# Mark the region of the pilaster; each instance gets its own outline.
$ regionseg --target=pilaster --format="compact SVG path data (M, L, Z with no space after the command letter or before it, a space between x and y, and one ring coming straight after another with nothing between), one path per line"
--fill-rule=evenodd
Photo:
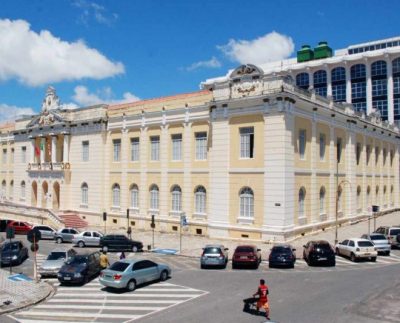
M394 89L393 84L393 76L392 63L391 58L387 56L386 60L387 66L387 93L388 113L388 121L391 123L395 122L394 121L394 98L393 93Z
M372 111L372 84L371 71L371 67L369 62L366 58L365 60L366 74L366 91L367 99L366 97L367 109L367 115L369 115Z
M127 129L123 129L121 135L122 133L121 140L121 199L120 204L121 208L121 212L124 213L130 204L129 197L129 187L131 183L128 183L128 179L127 172L128 168L129 148L129 142L128 133Z
M346 216L349 217L355 216L357 214L356 209L357 211L356 198L357 193L356 170L355 147L355 143L356 137L351 125L349 124L347 129L346 156L346 179L348 183L342 186L342 191L346 193Z
M147 216L147 212L150 208L150 201L149 203L150 197L149 191L150 189L149 184L147 179L148 149L149 142L148 138L147 127L141 127L140 132L139 148L140 150L140 176L139 199L139 204L140 212L139 210L141 216Z
M169 127L167 123L166 125L161 126L160 145L160 162L161 172L160 176L161 176L160 190L159 194L160 202L159 209L160 207L160 217L168 217L170 209L168 201L171 195L170 192L170 188L168 185L168 160L170 145L170 138L168 130Z
M183 192L183 204L182 202L183 211L186 212L187 216L193 214L193 207L191 206L191 202L193 199L193 195L191 175L192 145L192 123L188 122L184 124L183 143L183 163L184 167Z
M317 153L318 149L317 142L317 124L315 120L316 112L314 112L312 121L311 142L311 199L310 203L311 207L310 217L309 220L313 223L320 222L320 218L319 216L320 212L319 207L319 187L317 187L317 178L316 174L317 160Z
M329 219L334 220L336 216L336 197L337 185L338 185L336 176L337 162L337 158L335 148L335 129L333 125L330 125L330 130L329 141L330 139L329 148L329 168L330 172L329 183Z

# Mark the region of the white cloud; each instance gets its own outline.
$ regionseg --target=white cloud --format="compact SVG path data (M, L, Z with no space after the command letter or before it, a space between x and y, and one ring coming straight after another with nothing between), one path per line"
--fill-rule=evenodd
M73 42L67 42L55 37L48 30L43 30L38 33L31 30L29 23L23 20L18 20L12 21L8 19L0 19L0 80L16 79L20 82L32 86L36 86L68 80L78 80L83 78L102 79L124 73L124 67L122 63L118 62L112 62L97 50L89 47L81 40Z
M20 116L25 115L31 115L35 114L34 110L32 108L26 107L22 107L12 106L5 104L0 104L0 122L7 121L11 121L16 119Z
M106 87L99 90L95 93L90 92L87 87L83 86L77 86L74 90L74 94L72 97L75 102L82 106L86 106L98 104L103 103L117 103L132 102L140 100L140 98L133 94L129 92L125 92L122 99L114 99L114 95L110 87Z
M220 50L232 60L244 64L250 63L253 64L261 64L272 61L282 60L290 56L294 50L294 45L292 38L274 31L253 40L238 40L230 39L226 45L218 46L216 47Z
M85 24L83 25L88 25L90 20L93 19L100 24L110 25L109 26L113 23L118 19L118 15L115 13L109 13L105 7L97 3L84 0L76 0L71 3L75 7L81 9L81 13L78 19L78 23Z
M185 69L188 71L192 71L201 68L216 68L221 67L221 64L217 58L213 56L210 60L196 62L192 64Z

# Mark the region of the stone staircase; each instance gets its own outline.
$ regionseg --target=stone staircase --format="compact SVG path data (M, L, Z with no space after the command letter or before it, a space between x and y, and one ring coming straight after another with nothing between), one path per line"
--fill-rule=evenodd
M65 227L82 228L86 228L89 224L79 216L78 212L74 211L62 211L58 213L58 216L63 223L64 223Z

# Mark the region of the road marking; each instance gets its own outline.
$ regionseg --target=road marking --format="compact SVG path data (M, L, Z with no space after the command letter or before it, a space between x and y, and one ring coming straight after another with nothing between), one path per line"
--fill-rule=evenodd
M142 316L140 315L133 315L128 313L124 315L122 314L112 314L102 313L98 316L97 313L86 313L80 312L78 313L78 317L87 318L92 318L100 316L102 318L106 318L125 319L129 320L130 319L136 319ZM73 312L57 312L51 311L53 312L45 311L35 311L34 310L30 311L20 312L25 316L30 316L51 317L68 317L72 318L75 313ZM42 321L41 319L40 322Z
M339 261L340 263L344 263L348 265L353 265L353 266L355 265L356 267L357 264L353 262L351 262L351 261L338 256L336 256L336 261Z
M63 304L59 305L53 304L47 305L49 304L42 304L44 305L40 305L36 306L36 308L41 309L77 309L77 310L81 309L98 310L103 309L105 308L103 304L97 305L65 305ZM155 306L157 305L149 306L137 306L133 305L125 306L117 306L111 305L113 306L107 306L107 310L144 310L149 311L156 310L160 308L163 308L165 306Z
M149 304L172 304L176 302L175 300L136 300L130 299L126 300L120 299L117 300L107 299L107 303L126 304L144 304L142 303ZM75 303L78 301L75 299L53 299L55 298L48 300L47 303ZM99 303L99 300L95 299L88 299L86 300L80 302L82 303Z
M377 261L377 263L384 263L389 264L393 263L393 262L385 260L381 259L383 258L378 258Z

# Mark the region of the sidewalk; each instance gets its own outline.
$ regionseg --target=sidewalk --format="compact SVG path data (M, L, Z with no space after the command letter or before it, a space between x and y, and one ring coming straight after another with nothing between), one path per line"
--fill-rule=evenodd
M53 288L49 284L42 282L37 283L33 281L15 281L8 279L9 275L8 271L0 269L0 315L20 309L37 303L41 301L47 297L53 292Z
M222 244L229 249L229 254L231 257L237 245L244 244L253 244L262 250L262 256L264 260L268 255L273 243L244 239L238 240L209 238L202 236L193 236L187 235L183 231L182 238L182 249L179 255L190 257L200 257L203 247L207 244ZM326 240L333 244L335 240L335 228L333 227L323 231L312 233L299 237L294 240L289 242L296 250L297 257L301 258L304 244L311 240ZM352 224L344 224L338 227L338 240L341 241L348 238L361 237L362 234L368 233L368 221L364 220L360 222ZM174 249L178 251L177 254L179 254L180 244L180 238L179 233L165 233L155 232L154 237L155 248ZM400 212L393 213L384 215L380 217L376 218L376 227L387 225L400 225ZM147 250L147 246L152 244L152 231L139 231L133 230L132 235L132 239L143 242L145 250ZM370 225L371 234L374 229L374 224L372 219ZM127 234L122 229L113 232ZM95 228L97 229L101 231L101 228Z

